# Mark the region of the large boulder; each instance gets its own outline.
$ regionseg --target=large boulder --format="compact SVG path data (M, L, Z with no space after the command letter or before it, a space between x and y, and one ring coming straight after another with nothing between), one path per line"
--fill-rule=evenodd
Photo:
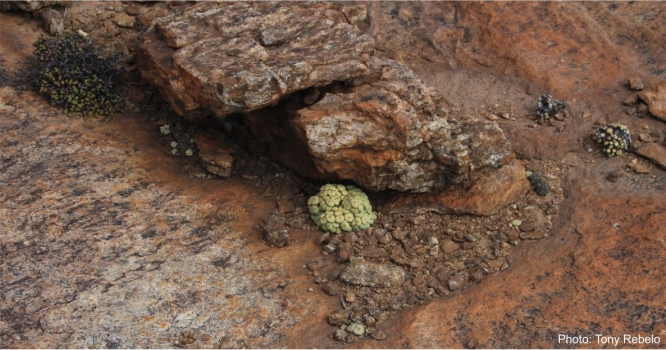
M253 133L269 145L273 156L306 176L328 180L335 179L351 180L365 188L376 191L388 189L415 192L429 192L460 184L464 187L509 161L513 155L501 129L496 124L469 120L460 122L450 112L444 99L426 85L408 68L399 62L372 58L369 64L371 74L339 92L330 91L318 102L310 106L303 106L295 103L280 109L274 125L266 126L272 112L260 112L247 116Z
M432 192L456 185L467 189L475 181L511 160L513 155L502 131L496 124L474 120L459 120L452 114L446 100L427 85L409 68L396 61L374 57L374 40L346 21L349 9L336 4L308 4L288 5L264 3L242 3L226 4L200 3L177 11L171 15L153 20L140 48L142 74L162 91L178 113L192 120L212 114L220 118L243 111L245 123L256 139L267 145L271 155L306 176L323 180L350 180L367 189L376 191L388 189L413 192ZM363 13L356 6L353 13Z
M304 4L289 6L274 3L261 2L257 3L201 3L181 9L170 15L155 19L151 28L144 37L140 49L142 76L159 88L179 114L191 119L212 113L222 116L237 112L247 112L275 104L283 97L296 91L315 86L323 86L337 80L345 80L367 73L367 67L362 61L374 49L374 40L347 22L344 13L325 4Z

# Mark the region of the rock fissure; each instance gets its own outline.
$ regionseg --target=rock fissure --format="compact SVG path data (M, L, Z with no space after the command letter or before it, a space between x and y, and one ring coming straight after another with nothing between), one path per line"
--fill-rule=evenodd
M374 56L374 40L350 24L339 6L335 4L292 5L280 7L262 3L249 3L243 5L197 4L165 17L153 20L154 26L144 36L140 49L141 74L163 92L179 114L195 122L204 114L214 114L219 118L238 112L245 113L245 120L257 141L266 145L273 156L305 176L322 180L351 181L371 191L394 190L409 192L435 192L457 185L467 187L513 160L512 148L496 124L470 119L457 122L446 101L411 70L399 62Z

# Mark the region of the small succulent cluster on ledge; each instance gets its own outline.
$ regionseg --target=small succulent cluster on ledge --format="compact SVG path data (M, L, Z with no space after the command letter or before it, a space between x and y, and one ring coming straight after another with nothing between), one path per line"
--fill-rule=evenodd
M631 137L630 132L625 125L617 123L612 123L600 127L592 136L595 141L603 146L604 153L609 157L618 156L622 156L625 151L629 150L631 143Z
M361 190L353 186L349 186L326 184L320 188L320 192L308 199L308 207L312 219L321 230L333 233L340 233L344 231L357 231L369 228L375 221L376 215L373 211L367 195Z
M551 117L555 117L559 113L564 111L566 107L566 103L563 101L553 99L551 95L547 94L543 94L539 99L537 107L537 118L540 122L544 122L549 121Z
M94 47L84 35L78 32L66 31L52 38L42 36L33 44L35 50L29 58L24 69L26 76L42 95L48 98L52 105L63 106L67 115L90 115L110 117L111 114L122 111L123 107L123 102L118 92L121 77L113 59L100 57Z
M176 156L182 156L193 157L198 151L198 150L194 142L194 136L196 133L196 127L191 126L189 127L184 127L178 124L175 129L171 130L170 124L164 124L159 129L161 135L169 141L170 140L169 144L172 149L171 153Z

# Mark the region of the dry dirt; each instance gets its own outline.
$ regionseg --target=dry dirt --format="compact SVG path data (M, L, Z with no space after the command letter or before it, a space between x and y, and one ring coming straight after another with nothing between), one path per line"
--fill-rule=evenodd
M628 87L628 79L640 78L648 88L666 80L665 4L649 2L593 3L368 3L369 20L359 26L376 39L382 55L403 61L455 105L458 113L485 117L499 123L524 167L541 174L553 190L544 198L532 192L491 217L434 214L406 215L382 213L385 194L369 194L379 218L372 229L334 237L321 233L310 220L305 201L321 186L270 160L232 117L226 127L210 123L228 138L235 160L232 176L223 179L207 173L197 156L172 155L171 141L183 143L206 127L189 125L177 117L152 88L138 78L133 48L143 23L126 28L117 25L118 19L148 11L169 11L171 4L109 2L68 5L64 26L88 31L93 42L125 56L127 113L115 115L111 121L69 119L34 93L0 86L0 184L0 272L0 347L342 347L383 348L536 347L569 348L579 346L557 342L559 334L590 336L592 341L583 347L613 347L596 342L594 335L660 335L661 345L627 344L623 347L662 347L666 339L666 290L664 260L666 256L666 172L632 152L621 158L605 158L590 137L597 124L620 121L646 140L664 145L666 124L650 116L641 103L622 103L636 93ZM0 13L2 67L10 73L15 72L42 30L36 14ZM393 289L350 286L338 280L341 269L359 255L369 262L393 262L409 273L406 283ZM263 239L262 221L274 212L284 213L291 240L285 248L270 247ZM538 96L548 92L567 102L568 116L542 125L534 119ZM361 338L342 331L351 322L363 323L367 333ZM159 133L163 125L170 125L171 134Z

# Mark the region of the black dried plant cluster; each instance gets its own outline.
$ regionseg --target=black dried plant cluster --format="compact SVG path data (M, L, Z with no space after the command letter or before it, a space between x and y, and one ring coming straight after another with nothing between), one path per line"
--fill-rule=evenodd
M66 31L52 38L42 36L33 44L35 50L28 59L23 71L30 83L54 105L62 106L68 115L81 116L89 115L110 117L114 113L123 111L123 101L119 94L119 88L121 81L120 71L116 68L118 59L100 57L95 48L86 37L76 32Z
M562 112L566 107L566 103L563 101L553 99L551 95L547 94L543 94L539 99L537 106L537 119L541 121L548 121L558 113Z

